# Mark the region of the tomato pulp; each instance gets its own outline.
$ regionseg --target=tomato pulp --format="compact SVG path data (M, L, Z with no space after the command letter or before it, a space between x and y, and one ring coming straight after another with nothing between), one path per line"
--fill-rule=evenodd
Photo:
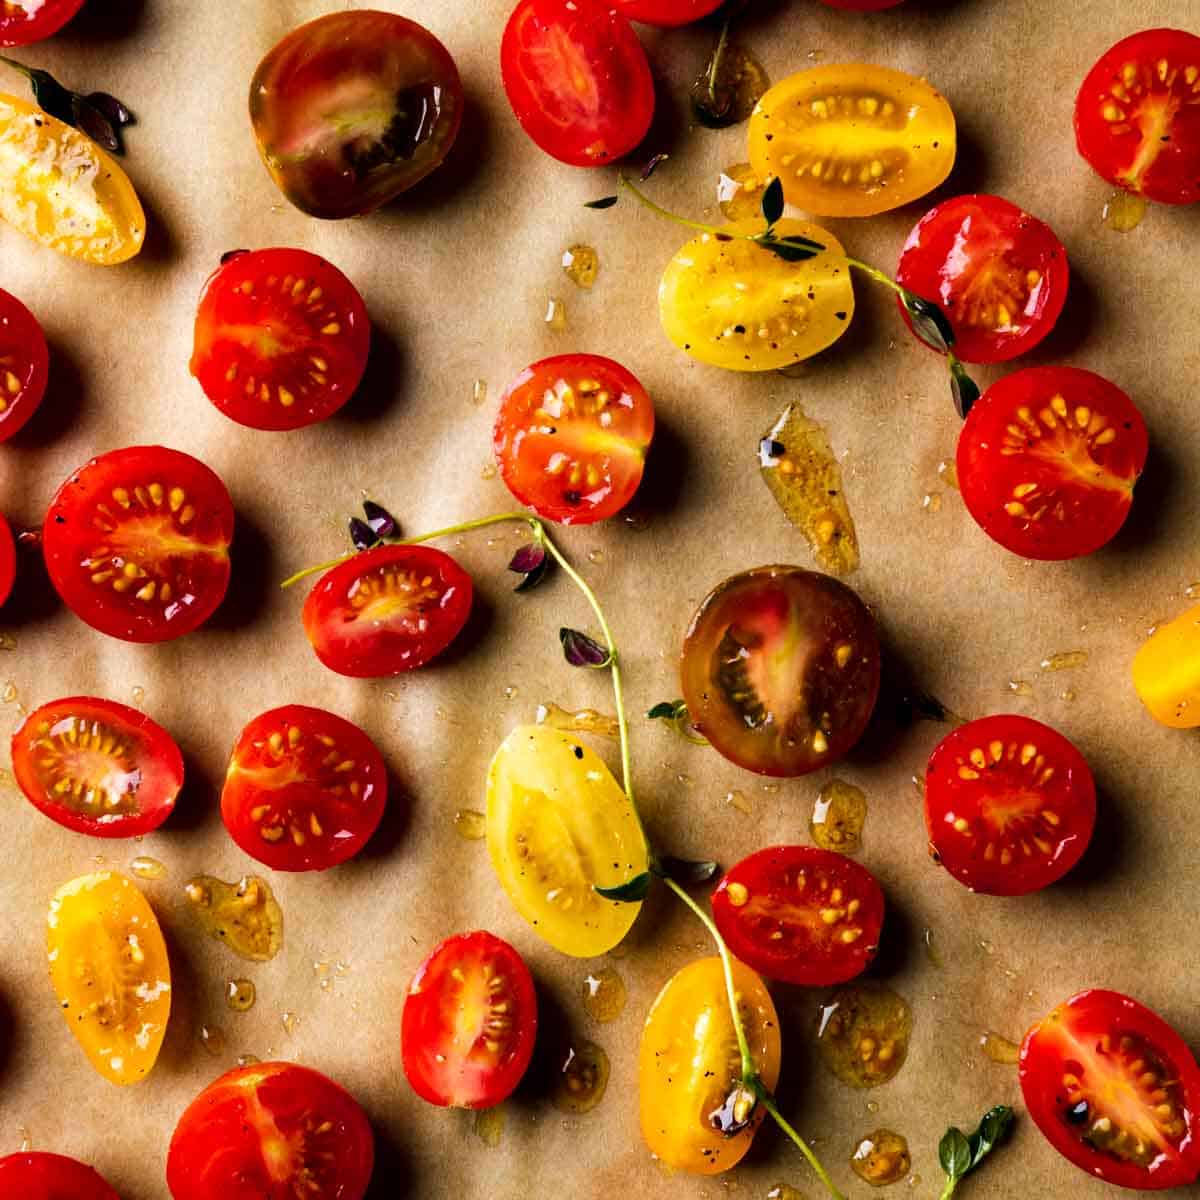
M25 425L41 403L47 385L49 369L48 347L40 324L23 304L7 292L0 290L0 442L6 441Z

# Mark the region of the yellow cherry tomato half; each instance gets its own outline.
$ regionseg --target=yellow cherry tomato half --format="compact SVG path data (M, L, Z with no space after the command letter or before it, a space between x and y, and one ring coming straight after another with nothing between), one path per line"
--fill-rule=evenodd
M788 202L815 215L848 217L869 216L894 209L927 194L947 178L956 156L956 125L949 103L926 80L880 66L854 63L816 67L790 76L764 93L751 116L749 130L749 158L759 177L779 176Z
M760 1105L750 1124L739 1133L725 1137L711 1121L741 1080L741 1065L720 958L714 956L693 962L676 973L663 988L648 1014L642 1036L639 1060L640 1119L643 1138L651 1152L670 1167L710 1176L734 1167L747 1152L765 1112ZM764 982L752 969L735 960L733 974L743 1024L754 1063L767 1088L773 1090L778 1080L781 1058L781 1039L776 1011Z
M63 1016L97 1073L120 1086L138 1082L151 1073L162 1043L171 1007L170 969L164 940L151 906L131 879L111 871L83 875L60 887L50 902L48 921L48 953L51 979Z
M774 226L778 237L805 237L827 248L809 260L790 262L748 240L703 233L683 245L666 267L659 289L660 319L669 339L690 355L707 364L739 371L772 371L811 357L837 340L848 326L854 311L854 293L842 245L828 231L806 222L785 217ZM762 220L735 221L721 228L724 234L761 233Z
M146 225L144 211L130 180L114 159L83 133L70 127L30 103L10 95L0 94L0 216L34 241L69 256L99 265L114 265L134 257L142 247Z
M1200 604L1171 621L1159 626L1138 651L1133 661L1132 672L1134 685L1142 702L1157 721L1172 728L1192 728L1200 726Z
M560 951L579 958L605 954L621 941L640 912L640 903L610 901L596 894L594 887L615 887L647 871L649 852L635 811L602 759L570 734L544 726L521 726L512 731L494 755L487 779L487 846L496 875L515 908L540 937Z

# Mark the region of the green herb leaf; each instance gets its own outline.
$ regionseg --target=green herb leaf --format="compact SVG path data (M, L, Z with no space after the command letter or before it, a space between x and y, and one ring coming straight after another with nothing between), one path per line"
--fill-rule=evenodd
M973 405L980 397L980 389L957 358L950 354L951 385L952 394L956 410L961 418L965 419Z
M966 1136L956 1127L951 1127L945 1133L940 1141L938 1151L940 1163L944 1172L953 1179L963 1176L971 1169L973 1156L971 1147Z
M646 714L649 719L662 719L674 721L687 717L687 710L684 700L680 700L660 702L652 707Z
M587 635L577 630L564 627L559 630L560 639L566 659L572 666L585 667L592 669L600 669L608 667L611 663L611 655L605 647Z
M121 127L133 123L133 116L125 105L106 93L78 94L63 86L47 71L28 67L14 60L0 56L0 61L23 74L29 80L36 103L47 114L81 131L108 151L119 154L123 152L120 131Z
M650 889L652 878L650 872L643 872L623 884L609 888L594 886L593 890L603 898L618 902L639 902L645 899Z
M682 859L671 856L663 856L658 859L659 874L682 884L698 884L710 881L720 870L719 863L709 860L703 861Z
M971 1169L977 1166L982 1159L988 1155L995 1146L999 1144L1008 1136L1015 1119L1014 1111L1009 1106L1001 1105L993 1108L984 1116L977 1131L968 1138L972 1154Z
M761 201L761 212L769 227L774 226L782 217L784 210L784 195L782 183L780 176L775 176L764 190Z
M754 239L757 244L784 260L790 262L804 261L812 258L825 249L823 245L801 237L790 237L778 238L773 236Z
M942 353L948 353L955 342L954 331L945 313L939 305L905 289L901 293L902 302L910 318L914 333L930 347Z
M602 210L610 208L618 203L619 195L610 195L589 202L585 202L584 207L591 209Z

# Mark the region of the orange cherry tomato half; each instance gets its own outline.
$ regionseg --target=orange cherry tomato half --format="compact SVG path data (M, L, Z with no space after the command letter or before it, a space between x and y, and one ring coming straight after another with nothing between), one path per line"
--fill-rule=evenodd
M19 1152L0 1158L0 1196L23 1200L120 1200L117 1194L93 1168L73 1158L47 1152Z
M1073 996L1028 1030L1020 1050L1019 1075L1024 1103L1038 1128L1059 1153L1090 1176L1118 1186L1138 1190L1158 1190L1195 1183L1200 1171L1200 1069L1180 1035L1161 1017L1133 999L1116 992L1094 989Z
M300 249L272 249L228 254L205 285L196 319L194 350L190 368L212 403L234 422L261 430L291 430L325 420L350 400L365 370L370 346L370 321L360 294L342 272L321 257Z
M0 0L0 47L24 46L49 37L56 33L76 15L85 0Z
M1154 29L1136 33L1112 46L1087 74L1076 99L1074 122L1078 152L1103 179L1147 199L1168 204L1189 204L1200 200L1200 36L1177 29Z
M401 1031L404 1072L415 1092L431 1104L475 1109L492 1107L508 1097L523 1077L532 1056L538 1024L536 995L531 974L518 952L508 943L485 931L455 935L441 943L419 968L410 985L403 1009Z
M502 80L511 108L528 136L547 154L572 166L599 166L614 162L632 151L647 134L654 111L655 92L646 55L626 17L603 0L519 0L504 30L501 47Z
M566 524L588 524L608 518L624 508L638 488L654 430L654 410L649 397L636 377L615 361L598 355L572 354L544 359L525 369L503 394L494 433L494 451L504 481L514 496L545 519Z
M23 304L7 292L0 290L0 442L6 441L25 425L41 403L48 382L49 362L48 347L40 324Z
M1123 525L1132 503L1133 489L1145 463L1149 443L1144 420L1127 395L1109 381L1089 371L1070 367L1041 367L1022 370L999 379L970 410L959 435L956 460L958 483L967 509L988 536L1014 553L1030 559L1063 560L1091 553L1109 541Z
M16 575L16 545L7 519L0 513L0 607L7 601L12 592Z
M925 816L932 854L957 880L975 892L1012 896L1036 891L1058 880L1078 862L1091 839L1096 817L1096 788L1087 762L1071 742L1050 727L1021 715L994 715L957 727L938 744L929 760L925 784Z
M359 852L377 828L386 805L387 777L385 764L373 741L355 725L326 710L290 704L258 715L243 729L233 749L221 796L221 816L234 842L249 855L273 869L284 871L324 870L344 862Z
M374 1160L374 1139L369 1122L357 1101L339 1085L317 1071L291 1063L271 1062L238 1068L223 1075L201 1092L181 1116L169 1146L166 1182L174 1200L294 1200L309 1196L334 1200L362 1200L369 1184Z
M613 0L614 7L630 20L658 27L677 27L695 22L715 11L724 0Z

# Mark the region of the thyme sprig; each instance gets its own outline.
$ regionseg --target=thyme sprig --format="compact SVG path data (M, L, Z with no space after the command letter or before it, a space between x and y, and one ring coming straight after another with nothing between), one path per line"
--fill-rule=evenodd
M105 92L77 93L61 84L47 71L29 67L13 59L0 55L0 62L19 72L29 81L36 102L44 112L81 131L111 153L124 154L122 130L136 121L132 113L121 101Z

